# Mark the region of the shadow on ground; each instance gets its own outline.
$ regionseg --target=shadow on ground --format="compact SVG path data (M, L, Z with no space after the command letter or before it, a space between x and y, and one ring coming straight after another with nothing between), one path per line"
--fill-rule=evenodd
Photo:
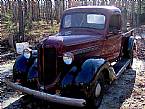
M134 86L136 75L136 71L132 69L128 69L130 70L127 70L123 73L119 79L113 82L113 85L112 83L109 89L104 96L101 104L99 108L100 109L119 109L122 105L122 104L125 100L131 96Z

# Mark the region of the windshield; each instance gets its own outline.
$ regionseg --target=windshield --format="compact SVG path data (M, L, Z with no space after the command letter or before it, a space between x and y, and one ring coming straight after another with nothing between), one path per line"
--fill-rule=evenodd
M101 14L96 14L92 13L94 14L86 13L71 13L73 14L68 14L64 16L63 22L62 24L63 28L76 28L74 27L79 28L91 28L100 29L104 29L105 25L105 16Z

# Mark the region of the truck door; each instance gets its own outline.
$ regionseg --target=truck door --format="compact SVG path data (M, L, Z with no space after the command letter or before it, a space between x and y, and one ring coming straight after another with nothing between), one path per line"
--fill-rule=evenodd
M118 57L120 53L121 47L122 36L121 33L121 15L119 14L113 14L110 19L108 25L108 30L106 38L106 40L104 40L103 49L102 53L103 57L107 59L108 60L114 59Z

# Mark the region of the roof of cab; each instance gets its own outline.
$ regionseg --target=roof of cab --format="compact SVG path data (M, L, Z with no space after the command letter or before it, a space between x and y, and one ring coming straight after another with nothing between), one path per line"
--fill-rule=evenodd
M99 9L100 11L100 8L103 13L108 12L115 13L113 12L121 13L121 10L118 8L114 6L79 6L77 7L73 7L66 10L65 9L66 14L68 12L89 12L90 10L94 10L95 11Z

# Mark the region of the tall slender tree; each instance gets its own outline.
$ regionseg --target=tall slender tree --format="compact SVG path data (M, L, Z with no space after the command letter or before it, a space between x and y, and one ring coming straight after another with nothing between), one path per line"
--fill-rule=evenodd
M18 14L19 26L19 30L18 41L21 42L19 41L24 41L24 19L22 7L22 1L21 0L17 0L18 4Z

